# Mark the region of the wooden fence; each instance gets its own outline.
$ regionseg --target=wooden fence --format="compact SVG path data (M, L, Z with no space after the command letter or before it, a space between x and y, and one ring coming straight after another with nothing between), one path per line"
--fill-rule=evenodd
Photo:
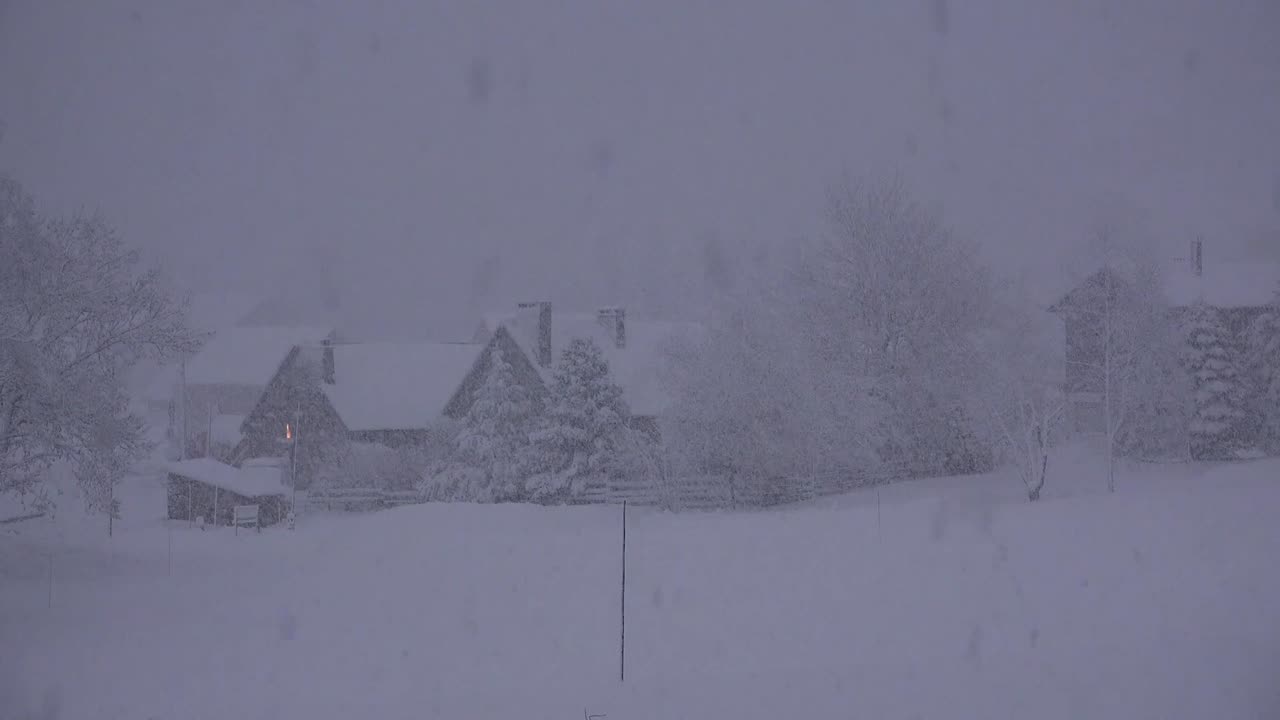
M410 504L419 504L426 501L425 495L417 491L391 491L372 488L341 488L317 490L307 493L306 502L310 507L322 507L328 510L367 510L380 509Z
M699 510L765 508L797 503L891 482L907 477L911 474L903 467L889 465L873 469L834 471L807 476L773 477L738 475L706 475L669 478L640 477L589 487L574 499L574 504L620 504L624 501L631 505L659 507L672 510ZM306 503L311 507L332 510L372 510L426 502L431 498L419 491L389 491L371 488L318 489L307 494Z
M906 478L910 475L904 467L890 465L872 469L834 471L814 475L782 477L711 475L681 477L665 482L647 477L615 484L584 496L586 502L626 503L641 506L656 506L676 510L696 510L776 507L849 492Z

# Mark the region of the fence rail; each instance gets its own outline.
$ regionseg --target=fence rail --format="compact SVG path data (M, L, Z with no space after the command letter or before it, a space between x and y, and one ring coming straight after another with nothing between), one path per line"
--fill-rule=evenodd
M781 477L717 475L687 476L664 483L648 478L615 484L584 499L591 502L626 503L641 506L657 506L680 510L699 510L780 506L826 497L899 480L911 476L906 467L887 465L873 469L834 471L806 476L785 476Z
M905 467L889 465L871 469L834 471L805 476L772 477L737 475L697 475L669 479L642 477L589 487L573 499L573 504L619 504L625 501L631 505L660 507L673 510L701 510L773 507L807 501L895 481L911 475ZM432 498L420 491L390 491L373 488L342 488L310 491L305 500L308 506L335 510L372 510L426 502Z
M306 501L309 506L322 506L328 509L352 510L357 509L378 509L425 502L426 498L423 493L416 491L391 491L374 488L341 488L311 491L307 494Z

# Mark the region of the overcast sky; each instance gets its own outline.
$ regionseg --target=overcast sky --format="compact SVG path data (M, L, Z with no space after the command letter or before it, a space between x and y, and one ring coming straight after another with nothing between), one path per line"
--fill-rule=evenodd
M48 210L93 207L194 286L266 289L327 256L352 319L373 334L456 332L478 307L538 296L577 305L620 302L641 312L672 313L700 298L706 245L714 242L731 258L817 229L823 184L841 175L900 171L960 232L981 240L995 263L1053 281L1057 265L1105 207L1127 207L1177 254L1197 232L1207 237L1207 258L1280 252L1280 6L1275 0L927 0L868 2L825 0L567 0L538 2L59 0L0 0L0 170L15 174Z

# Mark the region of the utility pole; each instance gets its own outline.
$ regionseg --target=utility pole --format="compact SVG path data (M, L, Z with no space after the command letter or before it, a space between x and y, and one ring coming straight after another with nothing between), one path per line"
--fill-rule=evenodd
M217 410L217 402L211 402L208 407L207 414L207 420L205 454L205 458L212 458L213 430L213 425L214 415Z
M186 460L186 446L188 434L187 417L188 412L187 393L186 360L185 356L181 363L180 369L181 383L180 389L181 399L181 436L179 440L179 460Z
M624 499L622 506L622 560L621 567L622 571L621 586L621 621L620 652L620 683L625 681L625 619L626 597L625 593L626 581L626 527L627 503Z
M290 435L290 479L292 488L291 511L296 514L297 484L296 466L299 430L298 426L301 414L300 408L295 408Z

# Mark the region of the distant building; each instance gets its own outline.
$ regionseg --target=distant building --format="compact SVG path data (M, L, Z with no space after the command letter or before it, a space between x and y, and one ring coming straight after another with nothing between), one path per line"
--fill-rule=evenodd
M240 426L255 406L270 380L293 348L300 344L317 344L334 336L331 330L322 328L260 327L233 327L216 331L196 354L180 367L175 387L172 436L183 440L183 457L211 457L230 461L234 449L240 442Z
M535 370L542 389L549 386L560 354L573 339L592 339L600 348L632 414L632 424L657 435L657 419L671 407L672 399L666 387L665 370L669 353L675 344L700 340L703 330L699 324L688 322L641 320L628 317L625 308L613 306L601 307L595 313L554 311L550 302L523 303L512 312L486 314L473 336L475 342L495 343L498 330L503 329L512 345L524 362ZM459 403L467 404L465 393L457 399Z
M187 309L187 323L190 329L198 334L211 337L214 333L238 326L261 300L256 295L233 291L196 293L190 297ZM137 399L145 406L148 417L152 423L164 428L171 423L179 395L177 389L180 383L180 363L176 362L164 365L143 361L137 366L134 385Z
M284 456L296 451L299 486L308 486L321 465L334 460L328 453L345 442L371 443L392 448L411 446L427 449L435 447L446 434L442 429L449 423L446 409L466 376L471 373L484 347L469 343L411 342L343 343L326 341L292 347L262 390L240 427L243 435L234 457Z
M1227 328L1243 345L1245 332L1252 322L1266 311L1280 289L1280 262L1229 262L1205 264L1202 243L1197 241L1191 244L1190 260L1167 269L1159 278L1160 299L1167 305L1169 322L1177 323L1187 308L1200 301L1217 309ZM1065 390L1071 406L1073 428L1079 432L1102 432L1104 420L1103 406L1104 379L1099 370L1105 353L1099 324L1107 291L1123 292L1126 282L1111 269L1105 267L1095 272L1057 301L1049 310L1062 317L1065 331Z
M393 448L410 447L444 458L451 427L467 413L492 364L493 352L500 348L515 377L538 398L546 397L557 354L574 338L592 338L600 346L632 412L632 425L657 436L657 417L671 405L662 377L668 342L697 335L698 325L654 321L629 322L623 309L608 306L595 313L555 313L549 303L529 303L510 313L487 314L468 343L392 342L347 343L328 341L298 345L289 350L240 426L241 436L234 458L294 455L299 486L306 487L332 457L326 454L349 443L369 443Z

